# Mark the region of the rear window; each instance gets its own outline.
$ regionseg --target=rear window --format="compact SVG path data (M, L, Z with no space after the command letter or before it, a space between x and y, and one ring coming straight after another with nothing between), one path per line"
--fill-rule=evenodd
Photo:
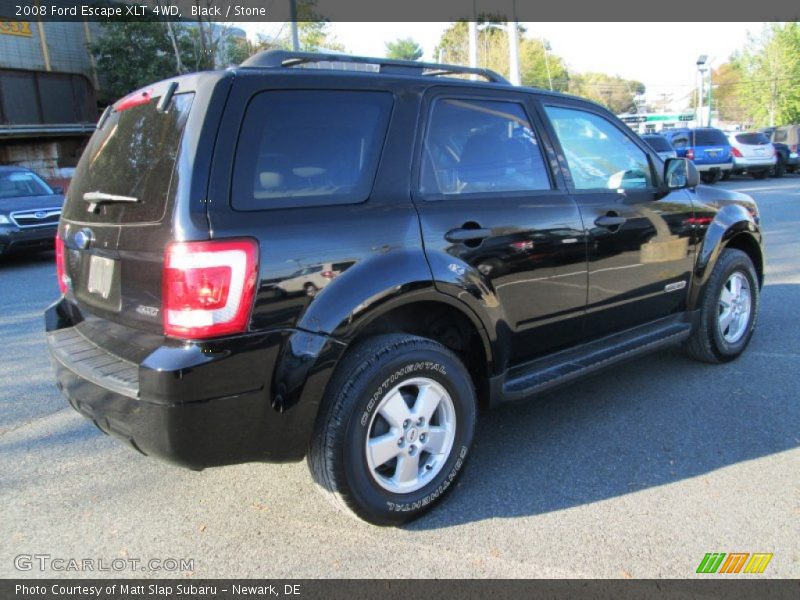
M661 136L655 135L653 136L644 136L643 138L651 148L652 148L657 152L665 152L672 151L673 148L667 139Z
M388 125L393 99L388 92L334 91L316 91L270 91L257 94L248 106L236 152L232 190L232 204L235 209L244 211L331 204L358 203L366 200L371 190Z
M779 128L774 131L773 136L773 140L777 142L786 142L788 138L788 128Z
M746 145L764 145L769 143L768 137L763 133L745 133L743 134L737 134L735 137L738 143Z
M69 219L91 222L130 223L155 222L163 218L181 138L195 94L187 93L175 95L165 113L157 110L158 96L147 103L118 112L113 109L92 137L85 150L77 167L69 192L69 198L63 215ZM83 196L86 192L96 192L137 198L137 203L100 203L95 213L88 212Z
M715 129L704 129L693 131L694 139L694 146L706 146L729 145L729 142L723 132Z

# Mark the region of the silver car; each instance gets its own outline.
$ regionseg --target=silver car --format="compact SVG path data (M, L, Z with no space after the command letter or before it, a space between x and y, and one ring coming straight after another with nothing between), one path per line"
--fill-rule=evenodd
M762 132L737 132L728 134L734 165L733 172L739 174L746 172L757 179L763 179L768 175L777 162L775 149L767 136Z

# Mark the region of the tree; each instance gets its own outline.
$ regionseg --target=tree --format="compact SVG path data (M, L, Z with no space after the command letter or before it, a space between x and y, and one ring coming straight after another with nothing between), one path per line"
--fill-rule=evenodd
M386 57L392 59L408 60L415 61L421 58L423 54L423 50L418 43L411 38L406 38L402 39L398 39L392 42L385 42Z
M795 22L781 24L774 23L765 28L760 36L752 37L748 46L735 60L736 68L741 78L739 83L737 96L756 126L775 125L800 122L800 25Z
M611 112L618 114L637 111L637 100L645 91L645 86L640 82L633 80L627 80L618 76L612 76L602 73L595 73L591 72L571 76L569 91L574 94L593 100L606 106Z
M734 56L731 61L724 63L712 71L711 79L713 88L711 101L712 109L717 111L721 121L734 122L747 126L752 125L752 120L747 107L740 97L740 90L742 83L742 75L737 62L738 58Z
M520 76L522 85L535 86L562 91L567 90L569 75L563 59L553 54L548 43L544 41L525 37L526 29L518 25L519 44ZM505 75L509 74L509 55L508 38L504 25L493 16L482 16L479 21L479 27L477 49L479 66L491 69ZM457 64L469 64L468 22L459 21L447 28L443 33L435 50L435 54L441 62Z

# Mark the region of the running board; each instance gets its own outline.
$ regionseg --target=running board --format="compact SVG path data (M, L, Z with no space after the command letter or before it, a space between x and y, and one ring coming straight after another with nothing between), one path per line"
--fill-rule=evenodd
M692 327L685 313L678 316L662 319L621 332L514 367L507 372L502 387L501 402L521 400L531 395L545 391L611 365L685 340L690 334Z

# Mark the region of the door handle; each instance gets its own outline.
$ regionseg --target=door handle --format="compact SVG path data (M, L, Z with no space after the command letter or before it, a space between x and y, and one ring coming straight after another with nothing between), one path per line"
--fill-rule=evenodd
M594 223L599 227L610 228L615 227L619 227L625 223L627 219L624 217L617 215L604 215L597 218Z
M475 241L485 239L491 235L491 230L482 228L457 228L449 231L444 236L446 240L452 243L460 243L470 241Z

